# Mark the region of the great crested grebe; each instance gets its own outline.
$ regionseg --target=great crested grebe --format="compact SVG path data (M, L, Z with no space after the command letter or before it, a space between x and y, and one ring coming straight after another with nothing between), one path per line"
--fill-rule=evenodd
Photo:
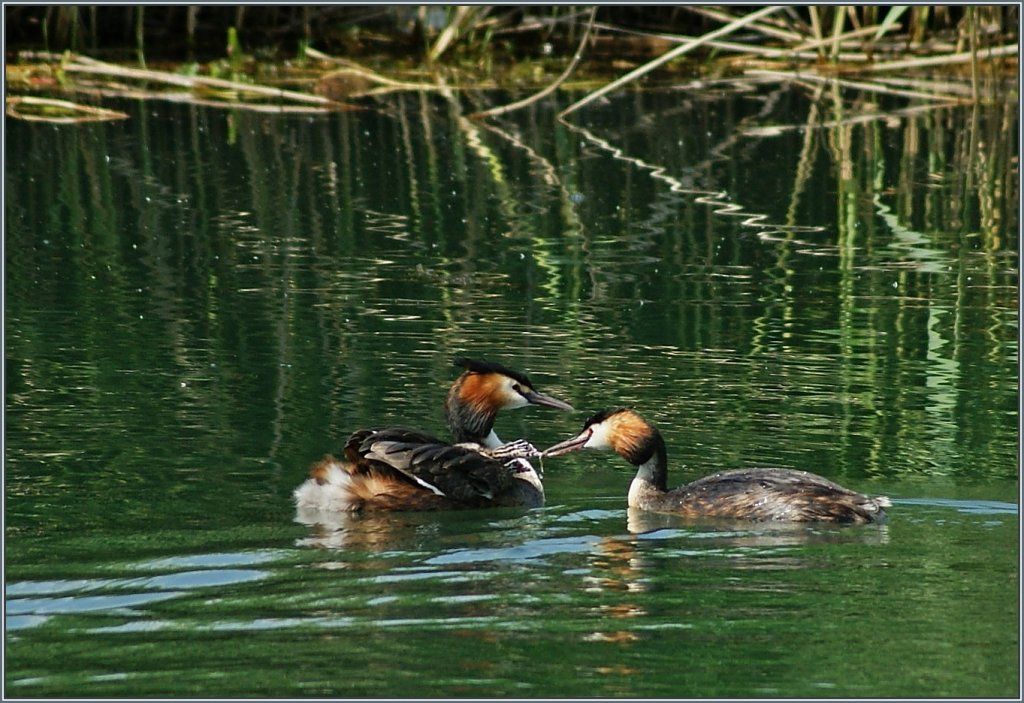
M543 504L544 494L539 474L525 458L540 455L532 445L522 440L503 445L492 428L498 411L535 405L570 411L571 405L536 390L526 375L495 363L458 357L453 363L465 370L452 385L444 404L447 424L456 444L449 443L418 431L397 427L355 431L344 447L346 462L328 456L312 466L309 478L293 492L298 508L331 511L387 510L426 510L507 506L535 507Z
M542 452L543 457L556 456L587 448L614 451L638 469L628 492L627 506L653 512L678 514L684 516L769 521L857 523L881 522L886 518L883 508L892 505L888 497L869 496L854 492L815 474L791 469L767 468L738 469L715 473L669 491L667 487L667 455L664 441L659 431L631 408L619 407L600 411L587 420L581 433Z

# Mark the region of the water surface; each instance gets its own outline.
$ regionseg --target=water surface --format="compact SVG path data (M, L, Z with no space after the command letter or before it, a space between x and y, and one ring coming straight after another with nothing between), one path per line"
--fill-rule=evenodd
M689 89L619 94L563 123L553 117L573 96L481 125L463 116L492 96L391 95L354 112L304 116L261 114L157 102L124 103L130 121L74 127L6 122L6 693L21 696L1007 697L1019 693L1017 106L956 107L872 102L854 92L816 99L798 86L764 85L743 90ZM669 448L672 485L724 468L770 464L814 471L856 489L893 497L888 524L863 528L693 523L625 510L629 466L612 455L582 453L546 461L544 509L362 516L296 514L290 495L310 464L363 425L396 422L443 434L441 401L460 353L492 358L527 372L540 389L574 403L577 414L533 408L499 417L498 433L545 446L577 432L589 412L628 403L659 425ZM991 149L980 155L969 150L971 124Z

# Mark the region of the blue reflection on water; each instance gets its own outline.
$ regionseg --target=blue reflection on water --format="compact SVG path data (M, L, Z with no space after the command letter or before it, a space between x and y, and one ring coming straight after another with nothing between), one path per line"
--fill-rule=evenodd
M602 539L592 534L569 538L555 538L534 540L520 545L498 548L465 549L455 550L441 554L426 560L426 564L456 564L495 561L521 561L549 555L568 553L586 553L592 551Z
M120 609L173 598L183 595L181 591L171 591L167 592L111 595L107 596L73 596L58 598L32 598L10 599L7 603L7 611L8 615L51 613L78 613Z
M1015 504L1000 501L986 500L960 500L935 498L921 499L904 498L900 499L893 499L893 504L933 506L953 508L961 512L971 514L1008 514L1017 515L1020 508Z
M215 569L199 569L142 577L29 581L15 582L7 585L6 611L8 628L12 630L36 627L48 621L50 615L106 612L137 615L136 607L181 597L193 589L228 586L256 581L267 577L269 572L253 569ZM150 569L156 567L249 563L265 561L277 558L277 554L263 553L235 553L180 556L138 564L135 568ZM117 593L83 594L97 591L131 591Z

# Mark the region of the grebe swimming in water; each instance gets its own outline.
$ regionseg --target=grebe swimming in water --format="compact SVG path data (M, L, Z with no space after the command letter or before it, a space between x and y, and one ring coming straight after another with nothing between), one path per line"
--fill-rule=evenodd
M587 448L614 451L638 469L628 492L628 506L653 512L678 514L688 517L708 517L768 521L863 523L884 521L884 508L892 505L888 497L869 496L851 491L818 475L802 471L776 468L756 468L725 471L707 476L669 491L667 487L667 455L664 441L659 431L631 408L620 407L600 411L587 420L581 433L542 452L543 457L556 456Z
M444 404L447 424L456 444L449 443L419 431L397 427L356 431L348 438L344 450L346 462L329 455L312 466L309 478L293 492L299 509L334 511L385 510L426 510L507 506L535 507L543 504L544 492L539 474L525 458L540 454L525 440L503 444L492 429L498 411L535 405L570 411L571 405L538 391L524 374L495 363L459 357L454 364L465 369L450 388Z

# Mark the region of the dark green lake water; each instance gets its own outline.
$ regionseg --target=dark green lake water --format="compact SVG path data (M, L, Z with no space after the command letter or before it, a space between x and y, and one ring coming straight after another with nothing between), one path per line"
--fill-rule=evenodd
M127 122L73 126L5 121L6 696L819 697L1013 697L1019 694L1018 273L1017 106L925 107L849 93L812 100L802 88L770 85L743 91L700 89L618 94L560 124L553 115L570 97L480 125L461 116L486 104L483 96L391 95L366 104L368 110L322 115L252 113L160 102L126 103ZM727 467L778 465L815 471L855 489L893 497L889 524L860 528L696 524L625 510L629 467L613 455L582 453L545 461L545 508L302 520L290 500L311 462L338 448L353 429L394 422L443 433L441 402L461 353L491 358L529 373L538 388L573 402L577 414L533 408L499 417L498 434L544 446L576 433L592 410L629 403L659 425L669 448L672 486Z

